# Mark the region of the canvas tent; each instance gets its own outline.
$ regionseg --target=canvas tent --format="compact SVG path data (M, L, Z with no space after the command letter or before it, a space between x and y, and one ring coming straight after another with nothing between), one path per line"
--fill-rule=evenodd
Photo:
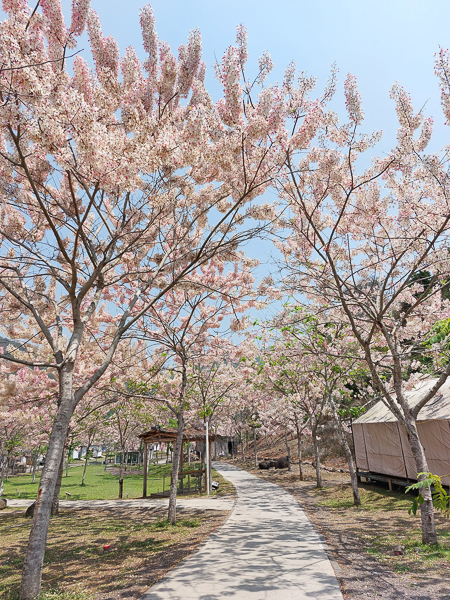
M356 459L358 471L384 475L409 480L417 480L417 471L405 428L396 418L383 402L379 402L355 421L352 425ZM424 447L429 469L433 473L440 476L450 473L450 378L440 389L437 395L418 413L417 427L421 442ZM409 402L413 405L419 401L436 380L426 380L415 387L408 395ZM450 485L450 478L443 478L443 484Z

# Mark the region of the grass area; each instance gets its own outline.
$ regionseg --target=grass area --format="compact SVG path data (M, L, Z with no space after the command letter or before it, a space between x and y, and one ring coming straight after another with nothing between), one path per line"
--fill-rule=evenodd
M391 563L395 571L399 573L415 573L413 574L427 573L440 567L447 570L449 576L450 574L450 530L439 530L439 545L432 547L422 544L420 527L416 520L414 527L410 528L406 531L400 531L383 535L379 535L371 536L370 545L367 549L368 553L383 561L387 561ZM402 544L405 548L405 554L397 557L392 557L392 547L397 544Z
M56 590L50 590L41 593L38 600L89 600L89 597L87 593L81 590L70 592L72 591Z
M422 544L420 516L408 516L408 509L411 507L413 496L402 492L392 492L380 487L365 485L360 486L361 507L353 506L353 500L350 485L346 485L330 485L321 489L308 490L317 498L317 504L338 513L340 517L355 520L359 514L361 519L360 528L354 531L365 543L367 552L382 562L388 563L398 573L410 573L416 576L433 572L450 575L450 521L437 514L436 519L439 543L432 547ZM393 548L397 545L405 546L405 555L393 556ZM374 521L367 521L368 517ZM375 513L372 518L371 513Z
M411 506L413 497L405 494L406 493L391 492L382 488L366 487L360 486L360 490L361 507L354 507L352 494L348 484L339 486L339 485L326 486L320 489L315 489L313 493L317 496L319 505L337 509L341 509L345 508L357 510L386 511L408 510Z
M115 509L63 510L60 516L51 519L47 548L44 561L42 600L92 600L105 593L111 598L137 597L169 569L188 554L214 529L223 521L225 513L206 511L180 510L177 526L170 526L165 518L166 511L161 509L140 509L121 508ZM23 517L23 511L8 512L4 511L0 515L0 597L5 600L16 600L25 550L31 522ZM103 547L106 543L111 545L110 551L104 552Z
M109 467L106 472L103 465L96 463L90 463L87 468L85 485L81 486L82 475L83 471L82 467L70 467L67 478L64 472L61 486L60 499L66 499L66 492L70 493L70 500L79 500L102 499L109 500L118 498L119 486L119 480L118 469ZM39 477L33 485L31 474L10 477L5 483L4 494L5 498L18 498L35 499L37 494ZM167 490L170 485L170 475L172 468L171 464L165 465L151 465L149 469L147 488L147 495L163 490L163 486ZM123 498L138 498L142 497L143 475L142 470L139 474L134 470L128 470L124 474ZM219 482L219 490L214 495L221 495L233 493L233 487L213 469L213 479ZM188 481L186 476L183 483L187 490ZM191 487L195 483L191 477ZM194 463L189 468L194 469Z

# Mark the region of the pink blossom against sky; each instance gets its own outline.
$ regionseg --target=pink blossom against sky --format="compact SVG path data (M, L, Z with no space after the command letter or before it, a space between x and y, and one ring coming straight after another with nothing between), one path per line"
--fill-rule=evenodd
M269 52L275 66L266 83L282 80L285 67L294 59L298 69L318 78L318 90L323 90L333 62L337 63L339 74L337 92L331 106L345 120L344 82L348 73L357 78L365 118L363 128L368 134L374 129L382 129L385 135L374 151L380 155L389 151L396 137L397 124L394 103L388 96L393 83L397 81L410 93L415 109L425 105L425 115L434 117L435 126L430 149L439 149L448 141L448 131L441 111L438 82L434 74L434 54L441 47L450 47L450 32L447 25L450 19L450 3L444 0L383 0L368 2L357 0L317 0L313 3L297 0L232 0L217 2L206 0L155 0L151 2L154 12L158 37L168 42L175 54L178 47L187 41L189 31L198 27L203 37L203 57L207 66L206 87L217 101L222 95L220 84L214 77L213 65L216 59L220 60L228 46L235 43L236 26L242 23L247 27L249 44L248 72L256 73L259 58L265 50ZM143 47L138 11L146 4L145 0L91 0L91 4L100 17L104 37L112 35L118 42L121 57L129 45L134 46L141 61L147 57ZM269 241L256 240L245 248L246 254L265 262L273 248ZM77 48L85 48L81 55L90 61L90 47L85 31ZM66 24L70 24L71 0L63 0L63 10ZM259 273L264 277L271 267L260 265ZM269 202L274 196L267 192L264 200Z
M318 0L311 2L295 0L230 0L219 2L204 0L155 0L151 2L154 12L158 37L168 42L173 51L186 42L189 31L199 26L203 41L203 58L207 64L206 87L216 101L222 96L221 84L215 79L213 65L216 59L220 60L228 46L235 43L236 27L242 22L248 29L249 51L248 74L255 74L259 58L265 50L269 52L275 66L266 84L282 80L286 66L294 59L298 71L303 70L318 78L318 91L325 87L332 63L336 61L339 72L337 92L330 106L345 120L344 82L349 72L357 78L365 118L363 128L369 135L374 129L383 131L383 138L374 151L381 156L394 146L398 124L393 101L389 97L390 88L397 81L410 93L415 109L424 106L426 116L433 116L435 125L430 150L438 150L448 142L448 130L441 110L438 82L434 74L434 55L441 47L450 48L450 32L447 25L450 19L450 3L444 0L425 2L418 0L383 0L368 2L357 0ZM104 36L111 35L118 41L121 57L130 44L135 47L140 58L145 59L139 22L139 11L146 1L140 0L92 0L92 7L99 13ZM265 262L273 248L270 243L258 241L245 247L248 254ZM89 60L89 44L85 32L78 46L86 49L82 54ZM62 0L66 21L70 14L71 0ZM265 275L270 268L261 266L259 270ZM266 192L267 201L272 200Z
M207 66L206 86L218 100L220 92L219 83L215 81L212 67L216 56L219 60L228 46L234 43L236 26L242 22L248 29L249 49L249 66L256 70L258 58L268 49L275 66L268 82L281 80L286 66L293 59L299 68L317 77L320 90L324 87L332 63L336 62L340 72L335 108L341 115L344 108L343 82L349 72L358 78L367 129L383 129L386 133L379 150L388 150L397 130L393 103L389 98L389 90L396 80L411 94L415 108L426 104L426 113L435 117L437 146L442 146L447 136L438 132L444 121L441 115L438 85L433 73L434 53L441 47L450 48L450 3L444 0L381 0L369 2L358 0L319 0L308 2L297 0L230 0L215 3L208 0L154 0L151 4L154 11L158 36L169 43L174 50L186 41L189 30L199 27L203 38L203 56ZM141 59L145 59L139 23L139 11L145 0L92 0L92 6L99 14L104 35L113 35L118 42L121 56L130 43L136 48ZM63 0L64 13L69 20L71 0ZM87 40L81 44L89 55Z

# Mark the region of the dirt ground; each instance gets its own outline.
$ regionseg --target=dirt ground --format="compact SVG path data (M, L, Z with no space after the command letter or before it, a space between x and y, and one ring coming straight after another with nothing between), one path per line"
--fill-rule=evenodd
M51 522L43 572L43 591L61 592L64 596L85 600L121 600L137 598L183 558L191 554L200 543L222 523L226 516L227 512L178 509L178 525L174 527L167 524L165 509L142 509L119 508L115 509L62 510L60 516L53 518ZM30 520L23 517L24 510L7 510L0 512L0 599L15 600L17 596L25 548L29 533ZM103 546L109 544L112 548L104 553Z
M362 508L353 507L348 473L323 472L323 491L315 488L315 472L311 466L305 465L305 481L299 482L298 465L292 465L292 472L282 471L260 471L250 462L234 461L237 465L280 485L297 497L328 544L345 600L370 600L374 599L395 600L405 599L424 600L450 600L450 522L437 515L437 524L440 541L439 551L422 546L420 534L420 517L410 517L407 511L413 499L403 493L391 493L374 485L361 485ZM393 547L397 544L405 545L405 556L394 556Z

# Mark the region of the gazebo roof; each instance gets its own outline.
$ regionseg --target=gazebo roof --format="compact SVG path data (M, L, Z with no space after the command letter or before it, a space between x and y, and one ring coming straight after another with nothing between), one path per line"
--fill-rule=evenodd
M177 436L177 428L161 428L155 427L150 430L137 436L142 439L144 443L163 442L168 442L175 441ZM205 431L193 428L186 428L183 432L183 442L206 442L206 435ZM210 441L214 441L217 436L213 433L210 432L208 436Z

